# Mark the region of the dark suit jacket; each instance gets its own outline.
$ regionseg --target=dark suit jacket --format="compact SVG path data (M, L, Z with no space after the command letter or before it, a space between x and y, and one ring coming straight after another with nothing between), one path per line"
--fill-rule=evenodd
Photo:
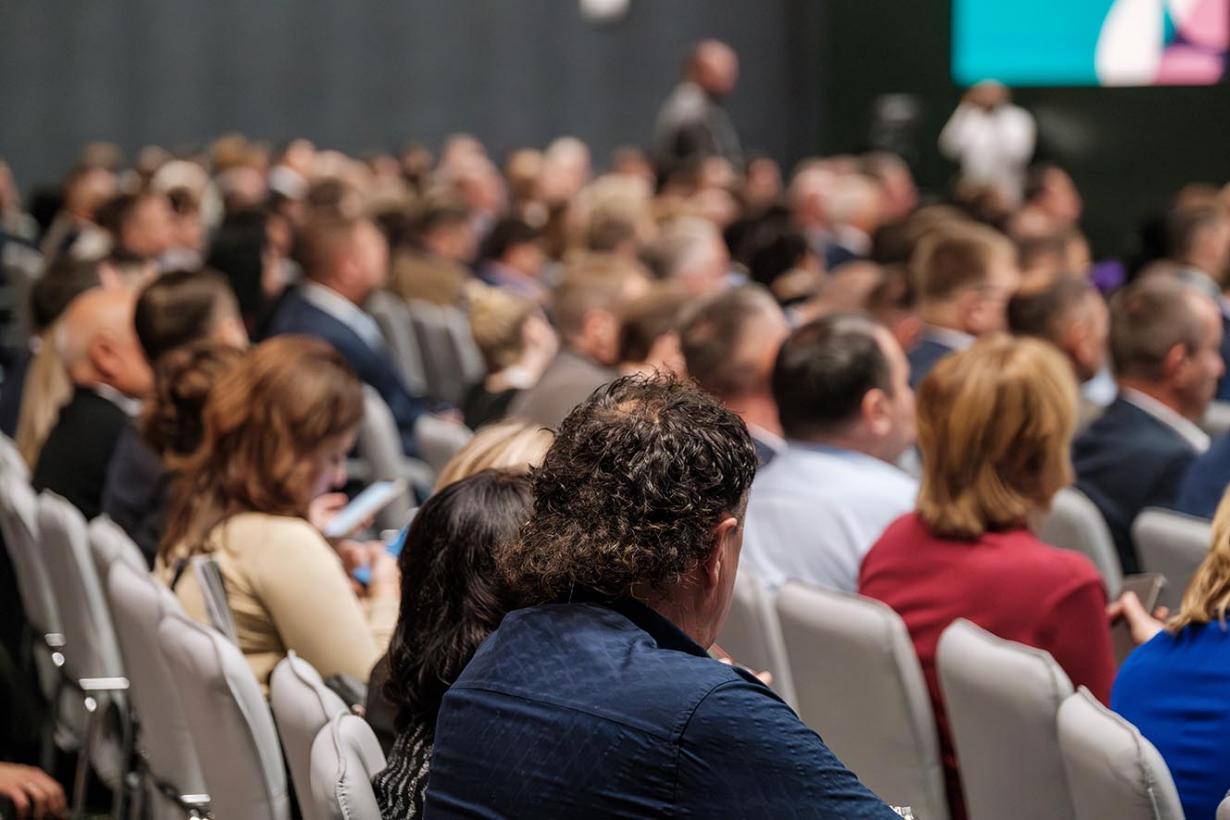
M942 358L952 352L954 349L936 340L923 336L906 355L910 365L910 374L909 383L912 388L916 388L921 381Z
M59 417L40 453L31 478L32 487L37 491L47 489L63 497L77 508L88 521L100 513L104 486L108 467L122 431L131 423L124 411L112 402L87 388L77 387L71 400L60 411Z
M362 381L376 389L389 407L400 430L404 453L411 456L417 455L417 446L414 436L414 428L419 416L430 410L427 399L413 395L405 385L388 352L373 349L350 327L309 302L296 290L286 295L279 305L269 324L268 335L297 334L315 336L331 344L347 361Z
M616 372L566 348L560 352L544 372L537 384L516 396L509 410L508 416L549 427L556 428L571 411L576 406L585 400L597 388L617 377Z
M1230 319L1223 310L1222 318L1223 336L1220 351L1222 359L1226 366L1226 372L1219 382L1215 398L1219 401L1230 401Z
M152 568L165 527L172 476L164 467L159 457L140 435L134 425L126 425L117 443L108 468L102 499L101 508L139 547Z
M1176 499L1181 481L1196 454L1190 443L1170 427L1119 396L1103 414L1075 439L1072 454L1077 488L1087 495L1101 511L1113 536L1125 573L1138 572L1139 565L1130 529L1137 515L1148 506L1172 507Z
M1211 519L1227 488L1230 484L1230 434L1225 434L1214 441L1207 452L1196 458L1190 466L1181 484L1175 507L1180 512Z

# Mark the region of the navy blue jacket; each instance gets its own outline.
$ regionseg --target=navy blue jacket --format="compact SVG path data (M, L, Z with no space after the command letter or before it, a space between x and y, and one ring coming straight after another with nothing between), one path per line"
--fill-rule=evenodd
M938 341L923 336L907 354L910 370L909 382L911 387L915 388L943 357L951 353L954 349Z
M1147 507L1172 507L1178 494L1180 482L1196 455L1191 444L1170 427L1118 396L1104 413L1076 438L1072 452L1077 488L1089 497L1102 513L1112 534L1125 573L1139 572L1139 564L1130 532L1131 526L1138 514Z
M426 817L504 817L571 818L676 816L745 817L896 818L896 814L865 788L775 694L749 674L709 658L703 650L666 619L631 598L610 604L568 603L514 610L485 642L445 696L438 717L425 809Z
M412 456L417 455L414 428L419 416L431 409L427 400L411 393L404 383L388 353L374 350L350 327L304 299L297 289L283 297L268 325L268 335L299 334L317 337L329 343L342 355L363 382L374 387L387 404L399 428L405 454Z
M1230 482L1230 433L1215 439L1208 451L1195 459L1190 466L1181 484L1175 506L1178 511L1192 515L1211 519Z

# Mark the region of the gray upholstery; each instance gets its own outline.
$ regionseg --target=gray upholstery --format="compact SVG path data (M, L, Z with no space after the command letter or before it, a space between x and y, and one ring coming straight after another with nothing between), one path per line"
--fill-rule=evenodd
M289 801L284 764L273 719L257 681L239 649L216 631L198 624L181 613L169 612L162 618L158 630L159 643L179 693L208 788L214 817L230 820L289 820Z
M416 423L415 435L421 457L433 471L438 474L453 456L468 443L474 434L468 427L431 416L421 416Z
M1114 599L1118 597L1123 577L1122 568L1109 530L1101 513L1089 498L1074 487L1063 488L1055 497L1049 513L1042 522L1037 534L1040 539L1051 545L1082 553L1091 560L1103 579L1109 599Z
M412 393L422 395L429 392L423 363L408 310L402 298L388 291L379 291L370 297L365 307L378 323L405 384Z
M1062 703L1058 715L1059 742L1078 820L1099 820L1112 817L1118 820L1183 820L1184 814L1173 779L1159 752L1134 726L1099 703L1084 686Z
M737 573L730 609L716 643L739 664L756 672L767 671L772 674L772 688L790 705L795 705L796 701L790 667L783 643L777 614L770 594L761 580L744 568Z
M812 588L794 582L784 585L777 594L777 609L801 719L822 736L831 749L868 787L891 805L909 805L918 818L947 818L949 814L937 731L926 685L910 636L901 618L885 604L860 596Z
M130 698L139 723L138 746L154 779L180 796L204 794L208 792L179 692L158 640L158 626L165 614L182 612L178 599L145 570L132 567L128 562L118 561L110 567L104 583L130 683ZM155 791L152 795L154 818L183 816L176 805ZM91 525L91 536L104 525L116 527L97 518Z
M970 820L1073 820L1075 816L1058 742L1056 717L1061 704L1072 692L1071 682L1049 653L999 638L961 618L949 626L940 637L937 656L938 676L949 719Z
M65 643L62 651L68 676L73 680L125 677L125 671L105 594L91 555L86 523L80 512L64 499L45 490L38 498L38 530L48 578L60 617ZM113 787L120 783L126 767L123 733L128 706L124 693L97 692L94 697L100 706L100 714L119 719L106 721L89 753L89 759L104 782Z
M1204 417L1200 422L1199 426L1212 437L1216 438L1230 431L1230 402L1224 401L1212 401L1209 406Z
M374 820L381 816L371 784L372 778L386 767L385 758L374 732L363 719L351 714L343 714L336 717L320 731L311 747L312 790L317 816L331 820Z
M370 481L403 480L407 483L406 493L382 509L376 516L377 529L400 529L408 519L413 499L411 488L417 484L429 487L434 483L434 475L426 465L404 457L397 425L386 403L375 389L364 385L364 418L359 431L357 442L358 455L370 466Z
M24 480L28 480L29 474L29 469L13 440L4 434L0 434L0 470L6 473L11 472Z
M1211 523L1207 520L1167 510L1153 508L1142 511L1133 524L1132 534L1138 553L1142 569L1147 572L1157 572L1165 576L1168 582L1159 599L1159 604L1176 610L1190 580L1208 552L1212 537Z
M482 378L484 374L482 359L473 340L465 313L458 308L411 300L407 306L426 373L429 394L436 399L456 404L460 403L468 386Z
M290 771L293 786L305 820L327 820L328 815L319 812L312 795L310 768L312 744L319 733L334 717L349 711L344 701L336 694L325 686L317 670L292 652L273 669L270 686L270 701L275 721Z
M101 581L105 587L108 572L113 563L118 561L127 565L135 571L145 573L149 572L144 555L128 535L108 517L104 515L90 522L88 529L91 555Z
M1230 794L1218 805L1215 820L1230 820Z

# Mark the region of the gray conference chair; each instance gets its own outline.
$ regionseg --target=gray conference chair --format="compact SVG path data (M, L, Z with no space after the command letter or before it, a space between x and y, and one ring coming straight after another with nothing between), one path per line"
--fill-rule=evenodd
M1198 425L1211 437L1216 438L1230 431L1230 402L1224 401L1215 401L1210 403L1205 415Z
M183 613L177 598L143 568L135 568L125 561L116 561L109 570L104 581L113 619L130 682L130 697L138 723L137 746L143 761L147 796L153 820L166 820L188 816L203 816L208 809L209 798L203 773L178 689L158 640L158 625L167 613ZM115 527L113 523L95 519L91 526L91 536L99 529Z
M272 716L256 679L239 649L215 630L197 624L180 612L165 613L158 627L158 640L181 698L185 715L205 777L213 816L230 820L289 820L290 812L285 766Z
M1218 805L1215 820L1230 820L1230 794Z
M455 404L460 403L468 387L483 377L484 368L470 331L465 313L456 307L444 306L413 299L406 304L425 369L430 395L437 399Z
M998 638L962 618L949 625L940 638L937 656L938 675L952 733L970 820L1076 820L1058 741L1057 718L1059 707L1073 691L1068 677L1047 652Z
M1184 814L1173 779L1159 752L1134 726L1099 703L1084 686L1064 701L1058 712L1059 744L1078 820L1102 820L1109 817L1118 820L1183 820Z
M1143 511L1132 525L1132 536L1137 548L1142 569L1147 572L1158 572L1165 576L1168 582L1159 599L1160 604L1176 610L1193 575L1208 553L1212 536L1211 523L1207 520L1167 510L1152 508Z
M89 543L92 558L101 582L105 585L110 568L117 562L123 563L138 572L148 573L149 569L144 555L128 535L113 521L107 516L103 515L91 521L88 527Z
M131 729L126 694L128 683L108 605L91 553L86 522L77 509L57 495L45 490L38 498L38 529L47 573L64 633L63 657L68 682L81 694L81 703L88 715L74 788L74 804L80 807L84 798L86 760L116 796L115 815L121 816L131 753Z
M311 782L311 750L316 737L334 718L349 711L345 702L326 686L315 668L292 651L273 670L270 685L270 701L276 725L290 770L292 784L305 820L328 820L329 816L318 811L313 796Z
M407 388L413 393L423 395L428 393L425 370L407 307L401 298L389 291L378 291L369 298L366 308L379 325Z
M415 436L421 456L434 473L439 474L451 458L473 438L474 432L463 425L446 421L432 416L424 415L418 419L415 428Z
M385 768L386 760L373 730L363 719L351 714L343 714L336 717L320 731L311 747L312 790L317 815L328 820L373 820L381 815L371 783L373 777Z
M1103 579L1108 596L1112 600L1118 597L1123 578L1122 568L1109 530L1101 513L1089 498L1072 486L1060 491L1054 498L1050 512L1043 521L1037 533L1041 540L1054 546L1082 553L1091 560Z
M772 676L772 688L792 707L797 703L789 664L772 595L760 579L744 568L737 573L730 610L716 642L724 650L739 664L755 672L768 671Z
M29 469L13 440L4 434L0 434L0 471L11 472L24 480L28 480L29 474Z
M407 488L402 496L382 509L376 516L377 530L400 529L408 521L413 504L413 487L418 486L428 490L434 483L434 473L425 463L404 457L401 439L397 425L387 405L377 391L369 386L364 386L364 418L359 431L357 442L358 455L370 466L370 481L385 481L404 480Z
M891 608L869 598L788 583L777 592L777 609L801 719L820 734L837 756L873 791L891 805L909 805L917 817L942 819L950 817L935 720L925 680L905 624Z

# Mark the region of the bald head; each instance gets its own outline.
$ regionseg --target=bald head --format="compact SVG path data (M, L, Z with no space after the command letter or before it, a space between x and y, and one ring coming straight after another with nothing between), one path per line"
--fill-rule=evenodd
M86 387L107 385L130 397L139 397L148 393L151 382L151 374L137 339L133 322L136 294L130 290L106 290L96 287L75 298L61 318L55 337L58 351L73 383Z
M696 44L690 53L687 65L687 77L712 96L721 98L729 95L733 90L738 78L738 59L734 51L727 45L719 40L709 39Z

